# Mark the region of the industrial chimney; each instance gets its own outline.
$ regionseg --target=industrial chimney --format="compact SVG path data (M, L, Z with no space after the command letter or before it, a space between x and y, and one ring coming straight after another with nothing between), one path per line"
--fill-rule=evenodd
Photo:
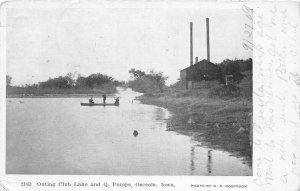
M206 18L206 25L207 39L207 61L210 61L210 50L209 35L209 18Z
M193 24L194 23L190 22L190 64L192 67L193 63Z

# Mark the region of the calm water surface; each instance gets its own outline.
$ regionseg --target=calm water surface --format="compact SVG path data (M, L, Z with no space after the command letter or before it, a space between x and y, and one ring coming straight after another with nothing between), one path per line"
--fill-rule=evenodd
M139 94L128 89L120 91L120 107L106 106L82 107L79 102L87 102L86 98L23 98L7 99L7 150L6 171L10 174L90 174L113 175L251 175L251 168L240 159L233 156L226 152L201 147L199 143L194 141L188 136L180 135L175 132L166 131L166 120L170 115L167 110L154 106L141 104L136 101L132 104L130 101ZM134 129L138 131L138 136L133 136ZM96 98L95 102L101 102L101 98ZM106 102L114 102L109 97Z

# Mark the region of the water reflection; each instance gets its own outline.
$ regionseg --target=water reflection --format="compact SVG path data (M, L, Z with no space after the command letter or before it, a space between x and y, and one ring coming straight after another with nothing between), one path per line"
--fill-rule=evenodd
M207 171L207 175L211 175L212 174L212 170L211 166L212 162L212 152L211 154L212 150L208 150L207 153L207 165L206 163Z
M195 158L195 146L192 146L190 152L190 174L193 175L194 175L195 166L194 162Z
M195 175L195 171L196 172L200 170L195 168L200 168L202 160L198 160L196 156L197 155L201 155L198 157L202 158L201 157L204 153L200 150L203 150L204 149L200 147L197 145L192 145L190 149L190 175ZM204 173L208 176L213 174L212 169L212 151L214 150L208 149L210 150L205 149L207 150L205 157L206 155L206 173ZM198 164L194 163L196 162L200 163ZM197 148L199 147L199 149ZM198 149L198 152L197 150Z
M161 121L165 119L166 119L166 112L164 108L157 107L155 113L154 120Z

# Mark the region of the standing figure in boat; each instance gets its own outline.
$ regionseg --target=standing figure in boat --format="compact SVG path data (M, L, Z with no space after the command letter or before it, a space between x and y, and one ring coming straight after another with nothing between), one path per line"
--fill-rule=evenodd
M106 94L104 94L102 95L103 99L103 103L105 106L106 100Z
M119 97L118 97L116 98L115 99L115 103L113 104L118 105L119 105Z
M91 104L94 104L94 101L92 97L89 99L89 103Z

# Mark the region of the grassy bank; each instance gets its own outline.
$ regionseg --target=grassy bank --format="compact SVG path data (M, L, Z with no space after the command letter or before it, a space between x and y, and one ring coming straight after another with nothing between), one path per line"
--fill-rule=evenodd
M251 132L250 128L252 109L252 99L240 96L238 97L221 97L211 95L212 89L203 87L198 89L188 90L177 88L169 88L166 92L148 95L143 95L138 98L142 103L160 106L168 109L174 114L169 120L167 130L175 131L183 134L187 134L193 137L193 139L200 141L210 147L219 148L233 153L237 156L243 157L250 165L252 161L252 151L250 141L250 136Z

